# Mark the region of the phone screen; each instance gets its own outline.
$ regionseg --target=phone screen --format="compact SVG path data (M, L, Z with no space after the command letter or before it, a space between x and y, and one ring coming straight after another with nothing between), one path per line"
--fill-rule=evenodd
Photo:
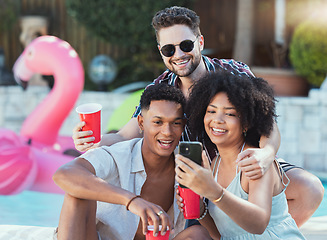
M201 165L202 161L202 146L201 142L191 141L184 141L179 143L178 151L180 155L181 155L188 158L194 162L200 165ZM186 187L180 184L181 187L186 188Z

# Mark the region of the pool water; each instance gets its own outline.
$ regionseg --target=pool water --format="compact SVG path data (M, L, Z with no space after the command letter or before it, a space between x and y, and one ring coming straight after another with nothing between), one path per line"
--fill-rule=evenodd
M324 197L320 205L316 211L313 215L313 217L324 216L326 216L327 214L327 181L322 181L325 191L324 192Z
M16 195L4 196L0 196L0 224L13 225L28 225L35 226L54 227L58 226L59 219L61 207L63 203L64 195L43 193L31 191L25 191L20 194Z
M63 201L64 196L57 194L51 194L29 191L25 191L22 193L17 195L5 196L0 196L0 225L30 225L35 226L56 227L58 224L60 213L61 208ZM323 184L325 189L324 198L322 202L319 207L314 214L313 217L323 216L327 215L327 182L323 182Z

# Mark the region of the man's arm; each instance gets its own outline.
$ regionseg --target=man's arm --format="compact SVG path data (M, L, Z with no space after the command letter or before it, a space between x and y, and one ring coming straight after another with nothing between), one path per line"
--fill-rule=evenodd
M238 155L237 162L243 173L249 178L253 180L262 177L269 167L275 158L276 154L278 151L280 144L280 133L277 125L275 121L271 135L268 137L261 136L260 141L260 148L250 148L242 152Z
M139 138L143 137L138 125L137 119L138 118L134 117L130 119L129 122L124 125L121 130L116 133L107 134L103 135L101 140L99 144L99 146L109 146L115 143L122 141L129 140L135 138Z
M271 162L273 161L277 153L280 146L281 138L280 134L279 129L276 122L274 122L273 129L269 137L261 136L259 146L261 148L271 152L271 157L272 155L273 159Z
M159 206L145 200L140 197L136 197L134 193L108 183L95 175L95 170L91 163L82 158L78 158L64 165L57 170L53 176L54 182L68 194L76 198L99 201L127 206L129 211L139 216L142 221L143 233L146 234L147 230L147 225L150 223L154 225L156 234L158 232L160 220L162 225L162 233L165 231L167 226L171 229L173 229L173 225L166 212ZM158 215L159 211L163 214Z
M94 138L88 136L92 135L92 131L81 131L81 128L86 124L82 122L81 122L76 125L73 130L73 136L72 136L74 141L75 147L77 150L83 152L93 148L95 148L99 146L109 146L113 144L121 141L128 140L134 138L142 137L142 135L139 131L138 123L137 122L137 118L133 117L120 131L116 133L104 134L100 142L95 144L89 142L94 140Z
M135 194L115 186L109 184L100 178L95 175L95 171L92 165L86 160L82 158L78 158L64 165L57 170L53 176L54 182L67 193L77 198L93 200L100 201L117 204L126 205L129 200L130 199L135 196Z

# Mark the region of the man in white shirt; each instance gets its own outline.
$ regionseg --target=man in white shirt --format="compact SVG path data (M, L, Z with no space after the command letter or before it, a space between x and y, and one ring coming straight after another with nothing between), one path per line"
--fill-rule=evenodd
M145 239L147 225L154 224L155 234L165 234L167 227L172 230L169 239L185 239L190 236L194 239L210 239L206 230L200 226L195 226L182 232L185 222L183 216L178 209L175 199L175 164L173 152L179 141L184 128L185 122L183 111L185 100L182 92L176 88L163 83L147 88L141 98L141 113L138 117L139 130L144 131L144 137L140 139L134 139L118 143L109 147L105 146L91 150L81 156L59 168L52 178L66 193L59 223L57 235L57 239L113 239L117 240L136 239ZM159 224L163 226L159 233Z

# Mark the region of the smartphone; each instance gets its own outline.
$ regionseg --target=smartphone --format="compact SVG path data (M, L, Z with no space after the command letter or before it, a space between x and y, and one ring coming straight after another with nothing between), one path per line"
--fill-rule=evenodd
M193 141L183 141L179 143L178 149L178 153L183 156L188 158L194 162L200 165L202 164L202 151L203 149L202 144L201 142ZM186 187L180 184L180 185L182 188L186 188Z
M201 165L202 161L202 148L203 150L202 144L201 142L193 141L183 141L179 143L178 151L180 155L181 155L188 158L194 162L200 165Z

